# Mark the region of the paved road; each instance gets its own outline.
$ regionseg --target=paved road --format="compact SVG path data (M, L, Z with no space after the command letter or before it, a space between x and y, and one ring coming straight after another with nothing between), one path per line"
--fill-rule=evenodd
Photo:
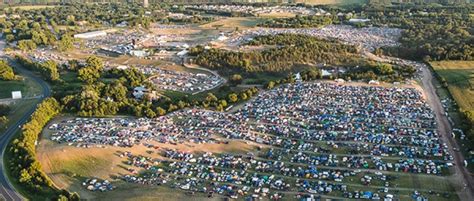
M51 91L49 85L45 82L29 71L24 69L20 65L12 65L19 74L20 74L31 79L42 87L42 95L34 105L31 105L31 109L22 116L19 121L16 122L7 129L0 137L0 173L0 193L6 200L10 200L19 201L24 199L13 187L6 176L3 158L8 144L14 135L20 128L23 124L27 122L32 114L36 110L36 105L42 101L45 97L49 97L51 95Z

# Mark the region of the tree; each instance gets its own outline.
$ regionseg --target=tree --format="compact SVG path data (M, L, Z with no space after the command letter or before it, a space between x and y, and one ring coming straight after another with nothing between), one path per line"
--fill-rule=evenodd
M215 102L219 99L212 93L208 93L206 99L207 102L212 103L210 102Z
M273 89L275 85L275 82L271 81L267 84L267 89Z
M238 101L238 95L234 93L232 93L228 95L228 98L231 103L234 103Z
M219 104L223 106L221 107L225 107L224 108L228 106L228 104L226 100L222 99L222 101L221 99Z
M147 108L145 111L145 116L149 118L153 118L156 117L156 113L150 108Z
M178 103L178 107L181 109L185 108L186 107L186 103L184 101L180 100Z
M11 110L10 106L9 106L5 104L0 104L0 116L4 116L8 115L11 111Z
M174 105L175 104L170 104L168 108L168 112L170 112L174 111L178 109L178 106Z
M71 59L73 60L68 60L68 65L67 65L69 70L75 71L79 66L79 61L75 60L77 59Z
M248 99L248 95L244 92L240 93L240 98L243 100L247 100Z
M44 69L46 75L49 76L49 80L54 81L61 79L58 71L58 65L55 61L51 60L49 60L41 64L42 69Z
M32 178L32 177L28 172L26 169L22 169L20 172L20 177L19 179L20 183L30 183Z
M242 83L242 76L239 74L235 74L231 76L230 81L232 84L237 85Z
M160 107L157 107L156 109L156 113L160 116L162 116L166 114L166 110Z
M61 38L58 45L58 49L61 51L66 51L71 50L74 46L74 41L72 37L68 34L63 34Z
M12 80L16 79L16 77L11 66L9 66L7 62L3 60L0 60L0 80Z
M32 40L22 40L18 41L18 48L21 50L26 52L30 50L36 49L37 45L36 47L35 41L34 43Z
M376 67L376 71L380 74L385 75L393 74L394 72L392 65L383 63L379 63Z
M95 56L91 56L86 59L86 66L78 70L78 78L82 81L87 82L85 83L91 84L97 81L101 76L101 74L103 70L103 64L101 59Z

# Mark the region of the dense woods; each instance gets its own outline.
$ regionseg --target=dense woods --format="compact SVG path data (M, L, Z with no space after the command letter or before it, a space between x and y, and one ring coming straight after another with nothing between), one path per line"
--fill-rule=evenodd
M259 36L248 42L247 45L254 46L268 46L266 50L246 52L238 52L215 49L206 50L202 47L191 48L190 54L196 56L195 61L198 64L216 70L225 75L230 75L237 73L255 74L273 72L293 72L297 64L306 64L341 67L347 68L346 72L338 76L350 80L381 80L390 82L401 81L412 76L416 72L415 67L394 65L371 61L358 55L358 51L355 46L343 44L334 40L323 40L312 36L293 34L278 34L276 35Z
M312 63L340 63L348 61L353 57L357 50L354 46L348 45L335 41L324 40L309 36L294 34L281 34L273 36L263 36L257 37L247 45L278 45L281 47L273 47L260 51L238 52L216 49L205 50L202 46L191 48L190 55L196 56L195 61L198 64L211 69L215 69L226 75L237 72L281 72L291 70L295 64Z
M161 19L165 14L161 12L151 12L155 8L160 8L159 4L152 8L147 9L139 4L125 4L109 3L98 6L94 4L86 4L74 3L61 6L39 9L24 10L18 9L5 9L4 12L8 17L0 18L0 29L6 41L11 42L17 41L18 48L24 51L34 50L38 47L51 45L56 46L62 51L67 50L71 48L73 39L69 37L70 34L78 32L84 26L89 29L96 29L102 26L114 26L124 21L131 27L140 26L148 28L154 19Z
M321 16L311 15L309 16L298 16L290 18L276 18L268 20L262 23L261 23L257 25L263 27L280 28L308 28L321 27L327 25L334 24L338 24L340 21L338 17L336 16Z
M33 194L39 194L53 191L58 199L60 195L68 200L79 200L79 195L76 193L71 194L66 191L62 191L58 190L54 187L52 182L46 174L41 170L41 165L36 158L36 143L41 132L44 126L61 111L61 105L53 98L48 98L39 104L35 112L33 113L29 122L23 125L20 136L16 139L13 142L8 150L12 156L9 165L13 176L18 179L17 181L24 186L26 190Z
M386 26L402 28L401 47L386 48L385 53L410 59L421 60L474 60L474 54L473 46L474 42L474 20L471 16L472 6L465 6L452 9L448 7L429 7L405 9L399 9L398 7L390 8L370 8L366 10L367 14L372 21L371 24L378 26Z

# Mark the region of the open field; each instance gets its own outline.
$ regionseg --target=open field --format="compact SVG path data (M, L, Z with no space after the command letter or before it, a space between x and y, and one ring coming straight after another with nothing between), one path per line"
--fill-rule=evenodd
M445 79L448 85L448 88L451 94L462 110L474 110L474 61L441 61L439 62L430 62L431 65L439 76Z
M50 8L52 8L58 6L56 5L23 5L21 6L14 6L10 8L14 9L29 10L41 9Z
M234 28L242 29L246 29L254 27L259 23L264 21L265 19L260 18L246 17L235 17L231 18L226 18L218 20L217 21L206 24L200 26L201 28L212 29L210 28L217 29L215 28L224 29L236 29Z
M0 99L9 98L11 98L11 91L21 91L24 98L25 97L31 97L40 94L40 89L36 86L34 84L30 79L26 79L22 80L4 81L0 81Z

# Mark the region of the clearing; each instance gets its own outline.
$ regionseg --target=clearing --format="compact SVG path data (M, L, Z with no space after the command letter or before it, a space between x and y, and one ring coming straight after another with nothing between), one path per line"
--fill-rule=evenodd
M439 76L445 79L449 90L451 94L462 110L474 110L474 61L440 61L438 62L432 62L430 63L433 68Z

